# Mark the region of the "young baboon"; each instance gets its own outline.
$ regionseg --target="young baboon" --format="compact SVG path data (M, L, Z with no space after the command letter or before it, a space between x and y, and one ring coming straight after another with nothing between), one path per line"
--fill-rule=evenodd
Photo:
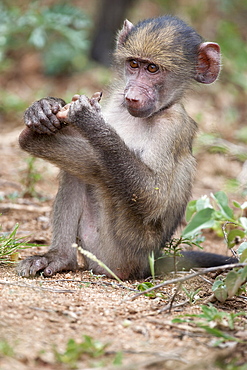
M197 128L196 124L186 113L181 100L193 81L208 84L215 81L220 71L220 49L217 43L205 42L193 29L176 17L164 16L159 18L142 21L135 26L127 20L119 33L114 57L118 77L103 113L99 104L100 95L96 94L90 99L84 96L75 96L72 102L63 109L65 102L60 99L48 97L35 102L25 112L26 127L20 135L20 146L33 155L50 161L61 169L60 183L53 210L53 238L49 251L42 256L32 256L21 262L17 270L21 276L33 276L42 269L45 276L50 276L59 271L77 269L76 250L70 246L75 242L94 254L122 279L146 277L150 274L148 256L153 250L156 260L156 273L164 273L171 269L171 259L160 258L164 244L169 240L180 223L190 196L195 167L195 160L191 153L192 143ZM216 266L235 261L223 256L197 252L185 252L179 261L179 268ZM85 267L96 273L108 273L96 263L86 258Z

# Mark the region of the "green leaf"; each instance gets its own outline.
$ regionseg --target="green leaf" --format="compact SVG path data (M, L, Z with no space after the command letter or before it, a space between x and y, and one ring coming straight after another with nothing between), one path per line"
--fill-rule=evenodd
M247 262L247 242L243 242L243 244L242 242L238 249L238 251L237 251L240 257L240 262L243 263Z
M218 311L212 304L208 305L202 305L201 308L203 312L203 316L208 319L210 320L214 319L215 315L219 312Z
M247 266L246 266L242 269L241 270L241 278L243 282L246 282L247 278Z
M190 222L185 228L182 233L183 237L187 237L186 238L190 237L194 235L199 231L205 228L209 228L213 226L215 221L212 218L212 216L215 211L211 208L205 208L194 215L194 216Z
M246 263L247 261L247 249L246 249L241 253L240 258L240 263Z
M222 338L229 341L238 341L238 339L237 338L230 335L216 328L210 328L209 326L205 325L197 325L202 328L210 334L217 337Z
M245 230L246 233L247 231L247 218L245 217L240 217L239 220L241 224Z
M155 262L154 253L152 250L151 255L150 253L148 257L150 270L151 271L151 275L154 281L155 277Z
M197 200L196 204L196 208L197 212L203 209L208 208L213 208L210 202L210 198L207 196L205 195L203 196Z
M228 205L228 200L227 195L222 191L220 191L211 196L217 201L217 202L223 215L228 219L233 220L234 216L233 211Z
M242 230L236 229L232 229L234 230L230 230L227 234L227 244L229 248L235 247L234 246L236 243L236 237L240 237L241 239L244 238L245 234L246 233Z
M45 30L42 28L44 27L39 27L35 29L34 29L31 34L28 41L37 48L40 49L44 48L47 40L47 36Z
M246 249L247 251L247 242L242 242L244 243L241 243L238 249L238 254L241 255Z
M224 303L226 300L228 296L227 297L227 292L226 285L220 280L216 280L213 285L212 290L216 298L219 302Z
M214 291L219 288L221 288L225 286L223 281L219 279L215 280L212 287L212 291Z
M175 318L173 320L172 318L172 323L184 323L189 321L191 320L186 319L188 320L185 319Z
M241 208L241 204L239 202L235 201L232 202L235 207L237 208Z
M226 284L228 298L230 298L237 294L238 291L243 282L242 278L240 273L236 271L229 271L227 275L225 280L225 284Z
M193 215L196 211L197 210L196 207L197 200L193 200L189 202L186 208L186 211L185 216L186 222L189 222Z
M113 365L117 366L122 365L123 357L123 352L117 352L113 361Z
M150 282L143 282L145 283L140 283L137 287L138 290L143 291L144 291L153 287L154 287L154 284ZM156 292L154 291L152 291L148 293L145 293L145 296L152 298L154 298L156 296Z
M218 204L219 204L223 207L228 206L228 200L227 195L222 191L218 191L220 192L216 192L213 196L216 200L217 198Z

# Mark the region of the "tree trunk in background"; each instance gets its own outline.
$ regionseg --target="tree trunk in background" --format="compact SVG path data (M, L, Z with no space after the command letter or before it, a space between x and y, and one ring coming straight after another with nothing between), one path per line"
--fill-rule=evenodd
M116 33L122 26L124 20L126 16L127 12L133 4L137 2L137 0L99 0L99 7L98 18L96 21L96 27L95 32L92 43L91 51L90 55L92 59L98 62L107 66L111 63L111 54L113 49L114 49Z

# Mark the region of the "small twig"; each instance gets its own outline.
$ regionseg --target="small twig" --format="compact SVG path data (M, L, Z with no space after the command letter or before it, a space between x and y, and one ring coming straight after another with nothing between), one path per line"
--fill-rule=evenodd
M183 302L178 303L173 305L172 307L173 309L179 307L186 305L186 304L190 302L189 301L188 299ZM171 305L170 303L168 304L164 307L162 309L158 310L158 314L162 313L162 312L170 310L169 311L169 313L171 309Z
M57 289L43 287L39 287L32 285L24 284L26 283L12 282L4 281L0 280L0 284L5 285L11 285L21 287L23 287L35 290L40 290L49 291L55 293L74 293L77 291L75 290Z
M52 313L57 313L60 311L58 310L46 309L38 307L35 307L29 306L30 309L43 312Z
M213 284L210 280L203 276L199 276L201 279L202 280L207 283L211 285L212 287ZM192 272L197 272L193 269L191 269Z
M131 300L132 301L139 297L140 296L150 292L154 290L158 289L167 285L174 284L186 281L195 277L202 275L204 275L210 272L214 272L218 270L232 269L233 268L239 267L243 267L247 266L247 263L237 263L235 264L231 264L220 266L207 268L197 272L187 275L184 277L180 277L175 279L169 280L168 280L144 291L140 292L132 297L129 297L124 300L125 301Z
M20 184L15 182L6 180L4 179L0 179L0 186L3 187L12 187L20 191L22 190L22 188Z
M42 312L52 313L59 314L63 314L64 316L72 318L73 320L77 320L77 313L76 313L72 311L62 311L58 309L54 310L50 309L46 309L38 307L33 307L29 306L30 309Z
M102 281L96 281L98 282L92 281L84 281L76 279L56 279L54 280L45 278L42 282L50 282L54 283L55 282L74 282L80 284L92 284L102 286L106 285L115 288L120 288L136 292L139 292L139 290L120 284L114 282Z
M127 290L135 292L139 292L138 290L133 288L129 287L119 284L108 282L98 282L82 281L75 279L58 279L54 280L50 279L43 279L45 280L41 280L42 284L49 282L53 283L60 282L74 282L80 284L92 284L100 286L106 285L111 286L114 288L128 289ZM23 287L36 290L44 290L53 292L58 293L74 293L78 290L60 289L56 289L45 287L38 287L33 285L29 285L25 283L13 282L4 281L0 281L0 284L5 285L12 285L20 287Z
M218 146L225 148L226 150L226 154L232 157L234 157L234 159L238 159L238 157L246 157L247 155L247 147L242 145L237 145L233 143L228 141L221 138L213 138L210 143L207 144L203 143L202 144L206 149L215 146L220 147Z
M181 357L181 352L177 351L178 352L167 352L169 353L163 352L153 351L149 351L139 350L141 351L135 350L127 350L129 349L121 351L125 354L143 355L154 356L156 357L154 358L160 357L164 359L162 360L173 360L178 361L183 363L187 363L187 361ZM110 355L118 353L115 351L109 351L111 350L105 352L105 353ZM136 367L134 368L138 368L140 367ZM125 366L124 369L126 369ZM133 369L133 367L130 368Z
M172 297L172 298L169 304L168 303L169 307L169 313L171 312L173 303L174 303L175 298L180 290L182 283L183 282L180 282L177 287L173 296Z
M237 297L245 300L247 300L247 297L240 295L242 296L239 296Z
M40 206L26 205L7 203L2 203L0 206L0 212L5 213L8 211L14 210L15 211L19 211L24 212L22 211L29 212L48 213L51 211L51 207L49 206Z
M147 321L152 324L158 325L158 326L171 328L177 330L181 331L180 332L190 336L201 336L202 333L203 335L203 337L210 337L210 335L206 333L204 329L197 326L196 327L192 326L188 323L182 323L184 324L179 323L179 324L171 322L171 321L152 319L154 318L148 318Z

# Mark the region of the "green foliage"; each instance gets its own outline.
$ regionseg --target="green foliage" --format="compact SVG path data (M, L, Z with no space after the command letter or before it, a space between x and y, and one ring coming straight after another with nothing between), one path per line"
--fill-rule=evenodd
M151 282L145 282L138 284L137 288L138 290L143 292L144 291L148 289L153 288L155 285ZM145 293L144 295L150 298L154 298L156 297L156 293L155 291L151 291L153 292Z
M241 364L243 365L238 364L238 362L237 358L233 358L230 362L228 358L225 359L221 358L222 359L217 359L215 365L217 369L228 370L247 370L247 364ZM242 362L241 360L240 362Z
M236 139L241 141L245 143L247 143L247 127L245 126L241 128L236 131L235 132L235 137Z
M137 289L142 292L144 292L148 289L155 287L155 284L152 282L144 282L137 285ZM165 295L162 293L155 290L148 292L144 294L146 297L153 298L160 297L158 298L166 299Z
M54 351L55 357L58 362L69 365L70 368L77 368L77 362L84 359L93 358L98 358L103 356L107 353L105 351L108 345L109 344L103 344L99 341L95 340L90 336L84 334L83 341L78 343L73 339L69 339L67 343L66 350L62 353L58 352L55 348ZM113 361L114 364L121 364L121 355L118 353Z
M189 299L189 303L192 304L198 301L201 298L198 295L198 294L201 289L199 288L194 291L195 290L188 291L190 290L188 290L184 287L182 287L182 289L185 293L188 299Z
M155 277L155 263L154 252L152 251L153 252L149 255L148 260L149 258L149 264L152 278L153 278L154 281Z
M12 347L10 345L6 340L0 340L0 357L3 356L13 357L14 355L14 351Z
M224 235L228 248L233 248L240 240L244 239L247 234L247 218L243 216L243 212L247 207L247 201L242 204L235 201L233 202L234 210L229 207L228 199L225 193L221 191L210 195L210 197L204 196L198 200L194 200L189 203L186 210L186 220L189 222L183 231L182 236L189 238L193 237L204 229L211 228L220 236ZM247 281L247 266L240 268L236 268L228 273L225 277L219 276L215 281L212 289L215 296L220 302L224 302L228 299L240 294L245 288L245 284ZM237 253L240 263L247 263L247 242L243 242L239 247ZM226 230L227 226L230 226L229 230Z
M231 229L226 232L228 248L231 248L235 243L236 237L243 238L247 232L247 218L243 216L243 210L247 208L247 202L240 204L237 202L233 202L234 210L229 207L227 195L222 190L208 197L204 196L197 200L192 200L188 205L186 211L186 220L188 224L182 232L183 237L193 237L204 229L209 228L214 230L219 236L223 235L222 227L226 222L239 228L236 230Z
M247 54L247 48L243 33L242 32L241 24L229 19L220 19L218 26L218 33L217 40L221 46L222 53L227 59L227 64L225 68L231 70L231 73L229 75L231 82L246 90L247 90L246 64ZM231 5L235 7L235 4Z
M230 334L226 331L230 331L234 330L235 326L236 319L240 316L246 316L245 312L234 313L230 313L217 310L212 304L208 305L202 305L201 307L202 313L200 314L185 315L184 317L189 317L187 318L176 318L171 321L174 323L182 323L186 322L197 326L205 330L209 334L219 339L215 342L215 346L217 346L223 342L233 341L240 342L242 341ZM200 321L196 321L195 319L200 319Z
M18 113L23 113L27 105L27 103L23 98L18 96L17 94L13 94L8 91L6 95L6 90L0 89L0 102L1 100L0 112L6 114L10 114L20 112Z
M247 266L240 268L236 268L228 272L226 276L224 277L221 276L217 277L213 285L212 290L216 298L222 303L226 301L226 299L232 298L233 296L241 294L245 289L245 284L247 281ZM243 242L238 248L238 252L240 263L247 263L247 242Z
M195 234L195 235L187 237L173 238L168 242L166 243L162 253L163 255L158 259L169 257L173 258L173 269L176 273L177 271L177 257L181 257L182 245L186 245L190 247L195 246L201 248L200 244L204 239L204 238L200 236Z
M27 52L28 48L42 51L42 56L46 73L56 75L63 73L67 73L76 68L79 68L85 64L85 54L88 48L87 35L87 30L89 27L89 21L81 9L73 6L66 2L63 2L49 6L43 5L41 1L34 1L29 3L28 9L24 12L17 6L0 4L0 62L2 62L14 52Z
M34 246L34 244L28 243L26 241L26 237L19 237L19 239L16 235L19 226L17 223L14 229L11 233L7 234L8 233L1 233L0 236L0 263L16 263L18 260L18 251L24 249Z
M200 153L201 150L207 150L210 154L216 153L229 156L230 157L236 159L241 162L245 162L247 159L247 151L245 147L240 145L235 144L222 138L218 135L210 133L203 133L198 136L195 145L193 149L194 153ZM244 132L244 130L240 130L235 133L235 137L239 140L239 135ZM233 122L235 122L238 120L234 117ZM244 142L244 136L242 140Z
M236 318L241 315L245 316L244 312L240 313L230 313L222 311L220 311L217 309L211 304L207 305L202 305L201 308L203 313L197 316L200 318L205 319L205 321L210 322L214 322L214 325L218 327L227 327L231 330L234 330L234 323Z

